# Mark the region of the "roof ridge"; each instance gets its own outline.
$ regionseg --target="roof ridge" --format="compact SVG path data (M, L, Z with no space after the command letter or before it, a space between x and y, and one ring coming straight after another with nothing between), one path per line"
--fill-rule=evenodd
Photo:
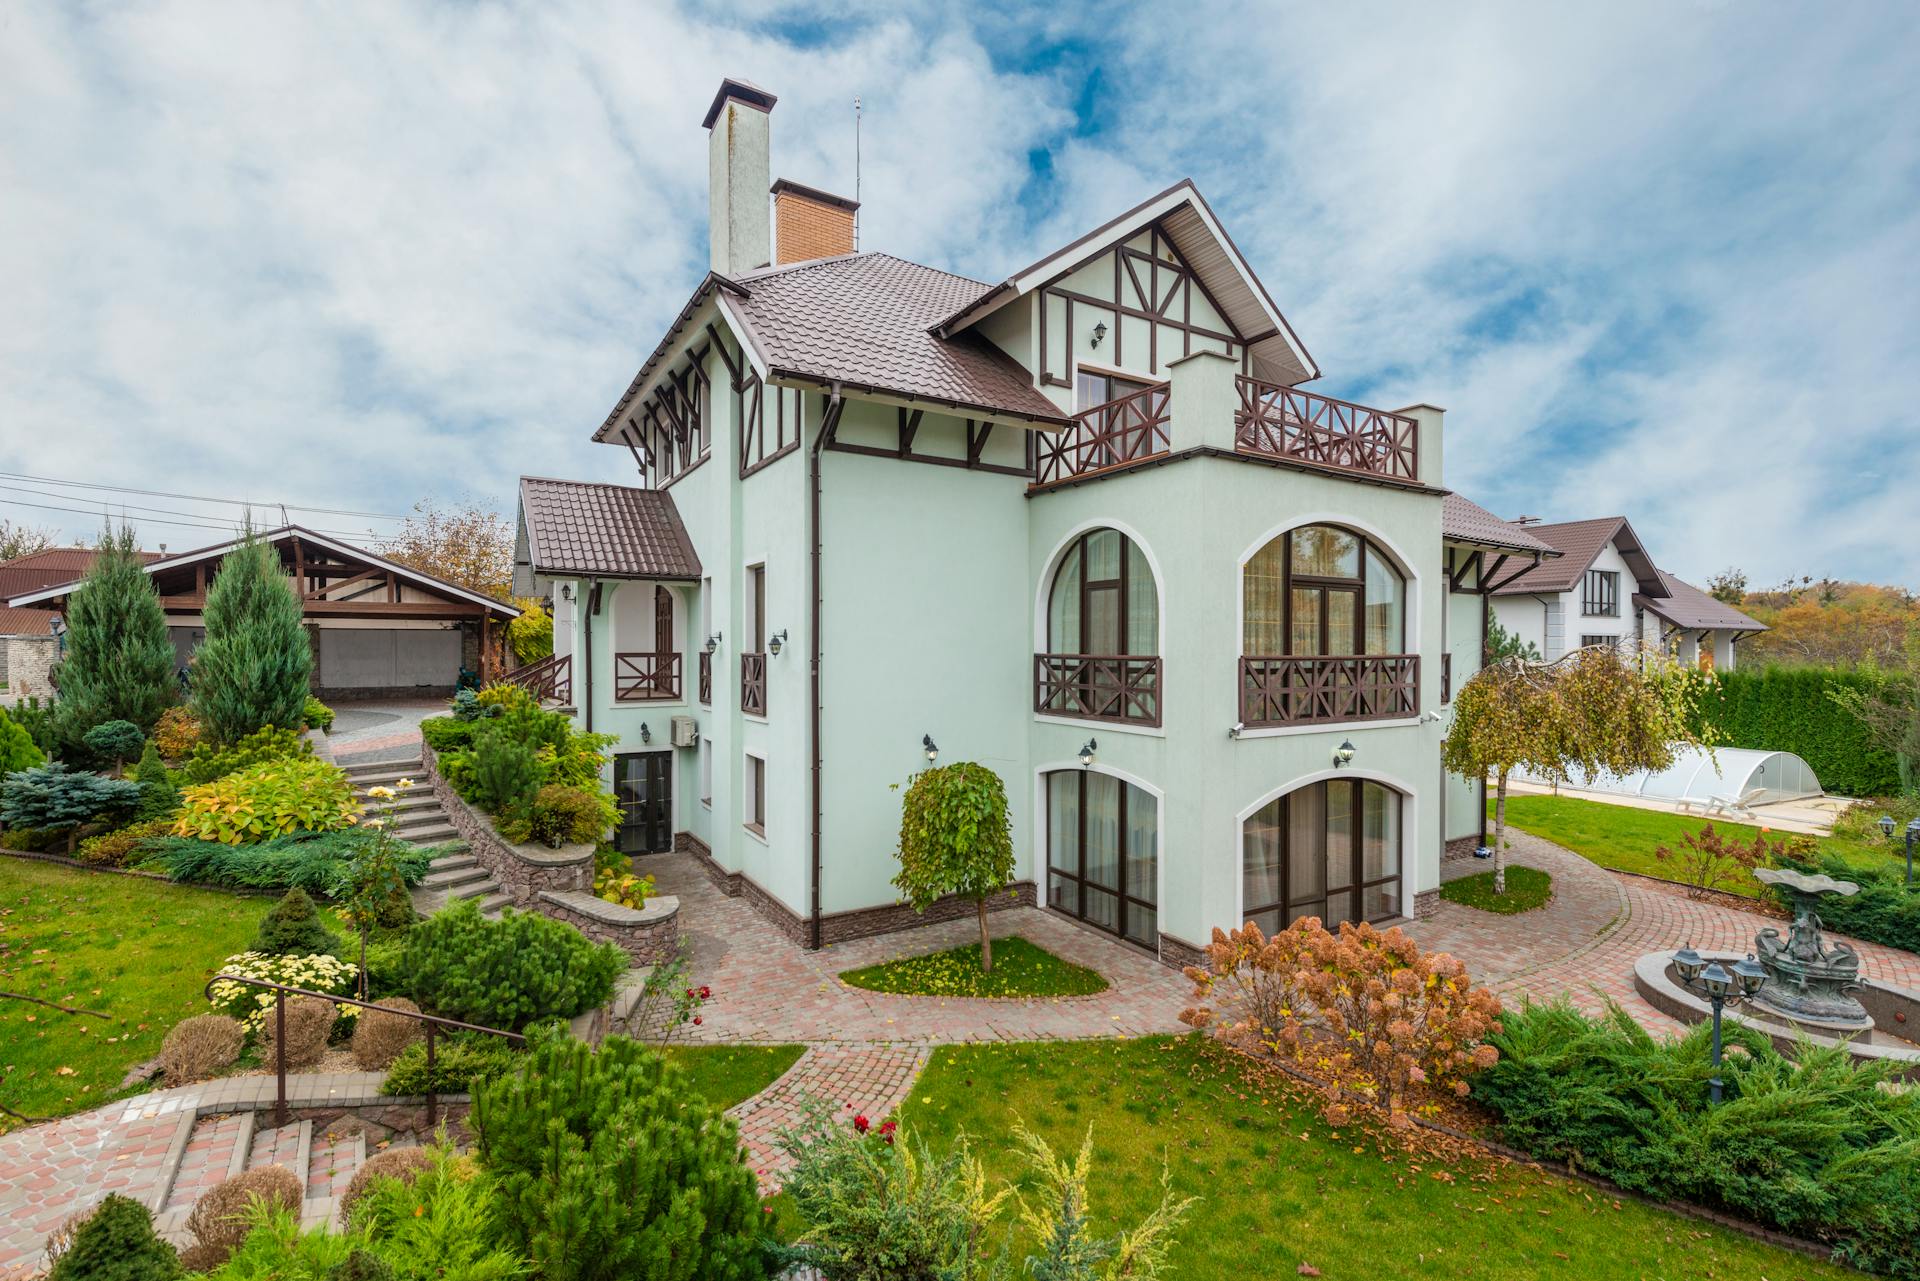
M868 250L771 266L736 275L732 279L746 286L784 274L867 259L884 259L921 270L937 274L985 289L992 287L987 283L951 270L916 261L885 251Z

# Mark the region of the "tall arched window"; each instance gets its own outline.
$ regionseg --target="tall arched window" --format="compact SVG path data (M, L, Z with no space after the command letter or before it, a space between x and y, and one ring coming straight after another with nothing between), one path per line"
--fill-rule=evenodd
M1402 914L1401 832L1403 796L1385 784L1364 780L1337 779L1308 785L1278 797L1245 820L1243 827L1243 875L1242 916L1270 934L1303 917L1316 916L1332 929L1343 921L1377 921Z
M1241 668L1241 720L1246 725L1283 725L1390 718L1417 715L1418 656L1409 652L1406 581L1392 559L1367 537L1335 525L1308 525L1277 536L1253 555L1243 568L1243 634Z
M1111 775L1084 768L1056 771L1044 775L1047 813L1048 906L1148 947L1157 941L1158 803L1153 794Z
M1137 547L1116 529L1098 528L1080 535L1066 548L1055 570L1047 598L1047 651L1036 656L1036 712L1080 718L1159 724L1158 595L1150 565Z

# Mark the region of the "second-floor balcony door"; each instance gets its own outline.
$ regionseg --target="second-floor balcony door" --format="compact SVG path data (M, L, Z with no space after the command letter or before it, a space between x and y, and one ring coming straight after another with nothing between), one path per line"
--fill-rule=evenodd
M1070 545L1057 566L1048 599L1047 652L1036 655L1035 710L1043 714L1154 725L1160 721L1160 672L1157 592L1150 566L1141 551L1116 529L1100 528L1084 533Z

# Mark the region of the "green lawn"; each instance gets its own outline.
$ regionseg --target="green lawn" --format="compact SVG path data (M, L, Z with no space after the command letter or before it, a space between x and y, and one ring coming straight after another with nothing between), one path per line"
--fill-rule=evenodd
M1117 1041L938 1048L902 1113L903 1125L942 1148L963 1127L992 1174L1004 1178L1016 1171L1010 1129L1017 1118L1069 1156L1091 1125L1095 1147L1092 1213L1102 1231L1134 1223L1159 1200L1163 1163L1176 1193L1203 1198L1180 1229L1169 1274L1184 1281L1292 1278L1304 1262L1328 1278L1562 1278L1568 1281L1836 1278L1859 1275L1784 1251L1528 1167L1474 1158L1409 1152L1358 1125L1331 1131L1293 1083L1269 1078L1241 1059L1195 1036Z
M1480 873L1443 883L1440 891L1442 899L1485 911L1509 915L1536 909L1546 904L1552 894L1551 878L1547 873L1528 867L1515 865L1505 869L1505 893L1495 893L1493 871Z
M1756 826L1697 816L1619 806L1572 797L1528 794L1507 798L1507 824L1561 845L1605 867L1677 880L1677 868L1656 858L1655 850L1662 845L1679 850L1684 833L1697 832L1710 820L1717 832L1749 842L1760 832ZM1888 846L1839 837L1816 838L1821 852L1837 855L1855 866L1884 866L1891 857ZM1750 897L1761 897L1761 885L1742 871L1719 888ZM1776 831L1769 833L1769 841L1788 834Z
M126 1068L157 1053L164 1035L181 1018L208 1011L201 988L225 957L246 949L273 900L181 887L147 879L80 871L55 865L0 857L0 988L108 1014L106 1021L17 1000L0 999L0 1104L38 1118L83 1111L115 1096ZM0 1113L0 1131L20 1123Z
M806 1048L800 1045L682 1045L667 1047L665 1055L686 1069L700 1094L715 1106L724 1110L750 1098L771 1084L792 1067Z
M981 950L978 944L842 972L839 977L850 986L886 993L944 996L1009 998L1089 995L1106 990L1108 984L1097 971L1068 962L1017 936L993 940L991 973L981 972Z

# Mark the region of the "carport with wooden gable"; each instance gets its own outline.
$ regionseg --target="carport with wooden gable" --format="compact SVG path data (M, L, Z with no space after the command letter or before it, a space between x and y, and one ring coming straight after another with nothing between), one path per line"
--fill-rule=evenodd
M301 527L290 525L256 535L273 547L301 603L314 655L312 688L322 698L431 696L451 693L463 668L479 673L484 656L494 650L494 628L519 614L512 605ZM204 636L203 610L208 587L226 554L239 544L232 541L159 559L146 566L158 589L180 662L185 663ZM13 604L60 608L78 582L68 582L14 599Z

